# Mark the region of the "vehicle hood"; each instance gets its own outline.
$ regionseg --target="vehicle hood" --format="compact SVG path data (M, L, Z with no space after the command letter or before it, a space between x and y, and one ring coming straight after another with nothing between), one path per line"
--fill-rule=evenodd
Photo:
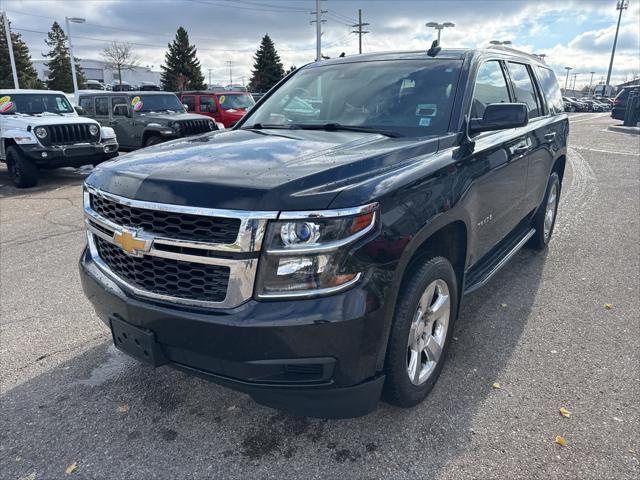
M77 115L70 114L70 115L21 115L7 115L0 117L15 125L20 124L25 124L33 126L60 125L65 124L96 124L97 122L89 118L77 116Z
M195 120L201 120L205 118L202 115L186 113L182 114L158 113L146 113L142 114L137 114L134 120L146 123L160 122L164 124L167 124L174 121Z
M302 210L327 208L331 202L342 190L372 179L383 172L432 154L437 150L438 139L389 138L378 134L354 132L336 132L293 130L246 130L236 129L179 139L122 156L115 161L103 163L88 177L87 184L124 197L147 201L212 208L252 210Z

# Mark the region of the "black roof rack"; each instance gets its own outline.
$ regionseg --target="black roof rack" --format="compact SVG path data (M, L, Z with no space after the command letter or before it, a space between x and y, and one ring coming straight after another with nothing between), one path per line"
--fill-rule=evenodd
M524 56L541 63L545 63L544 59L537 55L510 47L507 47L503 45L496 45L492 44L487 47L489 49L501 50L507 53L512 53L517 55Z

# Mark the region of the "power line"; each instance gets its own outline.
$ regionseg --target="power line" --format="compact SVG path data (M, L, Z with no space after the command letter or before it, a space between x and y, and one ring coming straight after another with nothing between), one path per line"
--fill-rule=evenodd
M246 10L265 12L286 13L303 13L307 11L302 9L294 10L279 10L271 8L262 8L253 6L249 6L233 5L222 3L215 3L211 1L201 0L185 0L194 3L212 6L224 8L228 8Z

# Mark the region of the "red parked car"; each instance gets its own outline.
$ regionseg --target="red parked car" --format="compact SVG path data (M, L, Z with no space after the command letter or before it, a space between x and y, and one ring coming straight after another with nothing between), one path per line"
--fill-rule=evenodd
M242 118L246 113L255 103L253 98L248 92L213 92L204 91L200 92L184 92L179 95L183 104L186 105L189 112L205 115L212 118L217 122L223 124L225 128L229 128Z

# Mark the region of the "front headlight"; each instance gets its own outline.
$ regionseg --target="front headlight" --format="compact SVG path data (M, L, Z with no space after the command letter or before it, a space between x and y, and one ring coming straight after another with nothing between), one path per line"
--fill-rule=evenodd
M91 124L89 127L89 131L92 136L96 136L99 132L99 129L97 125Z
M286 212L280 215L280 219L269 223L264 244L264 252L260 261L257 289L257 298L278 298L294 296L310 296L332 293L347 287L358 280L362 272L351 269L347 264L352 245L359 239L371 232L375 226L378 212L378 204L371 204L363 207L321 212Z
M41 140L46 138L48 134L46 129L43 127L38 127L34 129L34 132L39 139L41 139Z

